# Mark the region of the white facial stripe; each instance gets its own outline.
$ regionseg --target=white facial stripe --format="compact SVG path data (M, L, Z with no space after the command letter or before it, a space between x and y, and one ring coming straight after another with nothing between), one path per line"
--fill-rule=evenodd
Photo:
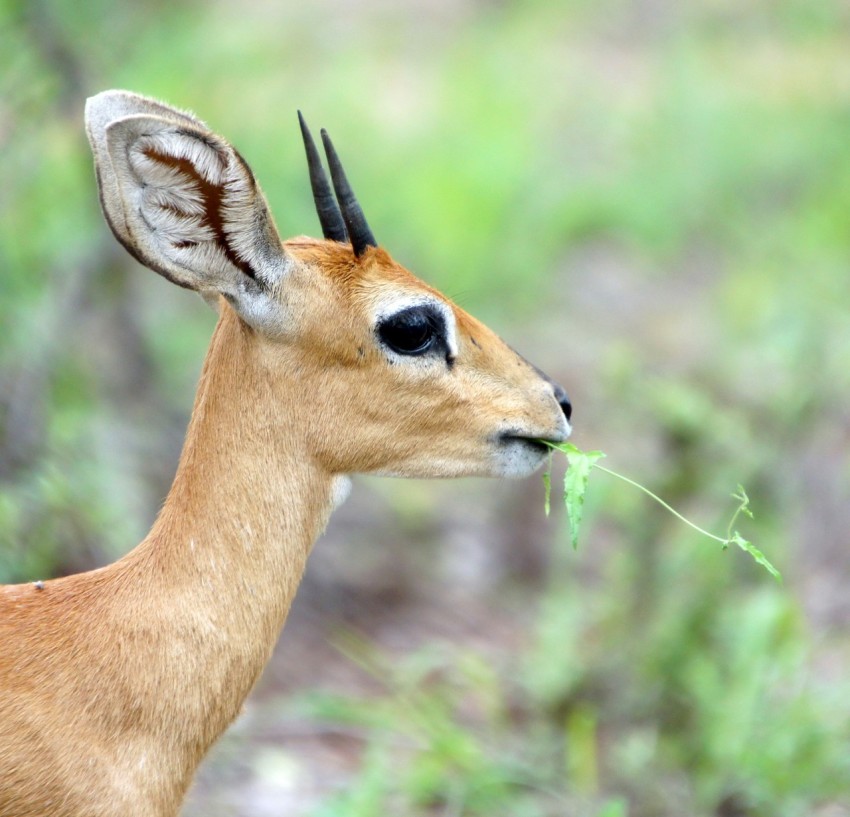
M427 306L434 309L442 316L446 332L446 343L448 354L453 357L458 354L457 330L454 312L448 304L426 293L400 292L381 300L373 317L373 324L378 325L383 321L411 307Z

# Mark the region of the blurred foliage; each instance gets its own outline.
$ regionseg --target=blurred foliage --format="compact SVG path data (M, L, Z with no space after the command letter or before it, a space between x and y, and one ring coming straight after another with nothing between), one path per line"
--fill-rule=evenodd
M706 0L689 4L623 0L489 3L451 0L415 5L323 0L314 4L163 2L126 3L0 0L0 424L0 580L25 581L89 567L115 557L144 535L170 480L212 316L196 298L142 271L117 247L100 217L82 123L83 98L107 87L126 87L192 108L250 158L285 235L317 232L293 111L300 106L311 123L331 129L377 235L401 261L515 338L573 391L579 445L606 450L612 466L634 475L695 518L704 518L739 481L747 485L757 517L746 530L779 563L788 585L777 589L750 561L694 544L687 532L617 485L591 484L581 553L572 556L564 530L549 560L545 589L502 579L491 605L512 605L536 635L530 644L500 657L436 646L392 662L376 645L352 650L386 681L378 699L316 697L302 706L317 718L359 723L369 733L360 773L315 814L578 815L829 815L850 813L850 691L846 678L850 508L850 10L841 0ZM510 523L506 510L493 508L492 530ZM537 533L527 532L512 547L530 548ZM432 567L430 593L448 580ZM490 486L474 495L486 507Z

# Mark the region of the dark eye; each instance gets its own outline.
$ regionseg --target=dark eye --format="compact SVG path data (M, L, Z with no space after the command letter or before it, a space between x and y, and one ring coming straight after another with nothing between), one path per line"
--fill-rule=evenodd
M418 355L423 354L431 348L438 336L438 320L428 308L412 307L385 320L379 325L378 330L381 341L394 351L404 355Z

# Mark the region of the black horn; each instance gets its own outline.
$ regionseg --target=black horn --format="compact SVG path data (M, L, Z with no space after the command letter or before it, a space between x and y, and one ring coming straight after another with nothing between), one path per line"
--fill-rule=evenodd
M326 131L322 129L321 134L335 192L355 255L359 257L369 247L378 247L377 243L371 231L360 206L349 184L338 156Z
M338 204L332 193L331 188L323 168L319 154L309 129L300 111L297 112L307 157L311 186L317 213L323 233L325 238L340 242L346 242L348 238L344 221Z

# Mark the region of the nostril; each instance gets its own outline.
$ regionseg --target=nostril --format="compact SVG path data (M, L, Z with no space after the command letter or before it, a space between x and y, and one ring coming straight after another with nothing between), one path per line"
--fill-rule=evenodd
M560 386L553 383L554 395L560 406L568 422L571 419L572 411L571 403L564 389Z

